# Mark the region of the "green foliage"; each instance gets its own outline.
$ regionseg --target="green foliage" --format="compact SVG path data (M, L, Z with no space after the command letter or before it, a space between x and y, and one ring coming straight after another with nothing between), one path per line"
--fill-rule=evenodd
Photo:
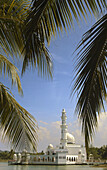
M74 79L75 83L73 89L73 93L77 92L78 93L77 100L76 110L75 110L82 124L82 132L84 133L85 137L85 144L87 149L90 142L97 127L98 121L97 122L97 117L100 113L100 112L102 108L105 112L104 107L104 101L106 101L107 97L107 14L106 14L98 21L93 26L93 27L84 34L77 48L80 51L77 53L76 62L76 66L75 70L76 74Z
M25 55L23 65L22 74L25 70L26 68L30 63L33 67L35 66L36 67L37 66L39 70L38 71L42 74L47 73L49 77L50 74L51 76L52 67L51 69L52 64L51 60L50 55L47 48L46 47L46 41L49 44L52 36L53 37L58 33L60 34L63 30L67 31L67 29L74 27L74 21L79 22L79 18L80 19L86 18L88 12L92 14L92 13L96 16L101 12L106 5L106 4L105 0L100 1L90 0L84 0L80 1L76 0L37 0L32 0L32 7L29 14L26 19L25 22L26 27L25 28L24 33L25 31L25 38L26 42L25 49Z
M0 151L0 159L3 160L9 160L13 159L13 156L15 152L12 150L10 152L8 151Z
M42 151L40 152L35 153L35 155L44 155L44 152ZM34 154L34 153L33 152L33 154Z
M13 149L10 151L0 151L0 160L12 160L13 158L14 153L15 153ZM41 152L33 153L27 152L31 155L44 155L44 152L42 150Z
M98 159L98 158L106 160L107 158L107 144L105 147L105 145L99 148L97 147L90 147L88 150L88 155L93 154L94 159Z
M21 56L22 60L23 58L22 51L24 47L24 32L23 34L24 21L28 13L29 7L31 1L17 0L19 1L13 0L1 0L0 3L0 74L5 76L5 78L9 77L11 79L12 85L17 85L19 93L23 94L22 93L22 89L18 70L13 63L15 63L17 57ZM31 149L35 149L36 151L37 139L37 123L33 116L17 103L11 91L0 82L0 123L2 138L2 140L8 139L9 142L12 146L12 148L24 149L25 148L29 150Z
M107 145L103 153L102 157L105 159L107 159Z
M9 90L2 84L0 84L0 98L1 104L0 102L1 123L2 135L2 139L5 139L5 137L8 137L8 139L13 148L19 148L20 150L24 150L22 149L25 148L28 150L32 149L36 150L37 136L37 129L36 122L32 115L28 112L16 102L16 101Z
M38 70L38 74L44 75L52 78L52 62L49 51L46 46L46 42L49 44L52 36L57 34L59 32L73 26L74 20L79 21L79 19L86 18L87 14L87 11L92 14L92 12L95 16L99 14L106 5L106 0L85 0L81 1L75 0L29 0L1 0L0 3L0 74L6 76L6 75L10 77L12 81L12 84L16 84L19 92L23 92L22 91L20 80L18 74L18 70L13 64L16 58L20 56L23 61L22 74L25 72L26 68L30 66L35 68ZM24 147L29 150L32 149L36 150L37 138L37 123L30 113L29 113L22 107L18 104L9 89L0 82L0 118L1 116L0 124L2 131L2 135L3 139L7 138L14 148L20 148ZM93 126L93 121L92 123L91 118L87 129L86 122L89 122L88 118L84 115L83 125L83 129L86 124L85 134L85 138L87 134L86 143L88 143L89 136L88 127L91 132L89 125L91 124ZM104 84L101 84L102 86L101 90L105 90L104 88ZM102 76L100 73L100 77ZM95 119L96 121L96 114ZM94 123L96 124L95 120ZM99 104L99 102L96 103Z

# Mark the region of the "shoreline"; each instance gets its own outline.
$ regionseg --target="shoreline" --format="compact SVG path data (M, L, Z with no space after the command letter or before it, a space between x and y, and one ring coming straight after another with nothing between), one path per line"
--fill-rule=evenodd
M95 164L97 165L93 165L92 167L105 168L107 168L107 164Z
M7 162L8 164L8 160L2 159L0 159L0 162Z
M88 166L93 167L103 168L107 168L107 163L103 163L105 164L100 164L88 165L87 163ZM0 159L0 163L8 163L8 160L4 159ZM31 165L30 163L29 165ZM75 165L76 165L76 164L75 163ZM67 166L67 165L66 164L66 166ZM83 164L83 166L84 166L84 165Z

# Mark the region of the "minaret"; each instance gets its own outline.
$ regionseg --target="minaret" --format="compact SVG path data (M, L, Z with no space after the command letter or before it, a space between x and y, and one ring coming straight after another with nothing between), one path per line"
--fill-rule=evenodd
M66 120L67 118L66 113L64 108L62 111L62 117L61 115L62 123L60 127L61 127L61 138L60 142L62 146L62 148L66 148L67 144L67 130L68 126L66 124Z

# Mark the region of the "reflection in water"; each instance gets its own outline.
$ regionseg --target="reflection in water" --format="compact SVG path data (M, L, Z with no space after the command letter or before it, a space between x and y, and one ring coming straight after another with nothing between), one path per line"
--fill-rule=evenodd
M107 170L107 168L103 169L105 168L99 168L86 166L82 166L70 165L66 166L68 165L64 166L43 166L29 165L21 165L23 166L17 165L9 165L9 167L7 163L0 163L0 170Z
M29 166L27 165L21 165L23 166L17 165L12 165L11 168L11 170L30 170Z
M34 169L39 170L107 170L106 168L102 169L104 168L99 168L87 166L80 166L72 165L68 166L70 165L66 166L43 166L29 165L31 166L25 165L21 165L23 166L11 166L11 170L36 170ZM9 169L4 169L7 170Z

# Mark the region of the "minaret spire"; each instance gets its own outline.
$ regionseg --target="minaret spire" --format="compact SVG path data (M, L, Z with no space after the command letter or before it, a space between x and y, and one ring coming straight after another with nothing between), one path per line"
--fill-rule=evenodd
M64 108L62 111L62 117L61 115L62 123L60 127L61 127L61 138L60 142L62 146L62 148L66 148L67 144L67 130L68 126L66 124L66 120L67 118L66 113Z

